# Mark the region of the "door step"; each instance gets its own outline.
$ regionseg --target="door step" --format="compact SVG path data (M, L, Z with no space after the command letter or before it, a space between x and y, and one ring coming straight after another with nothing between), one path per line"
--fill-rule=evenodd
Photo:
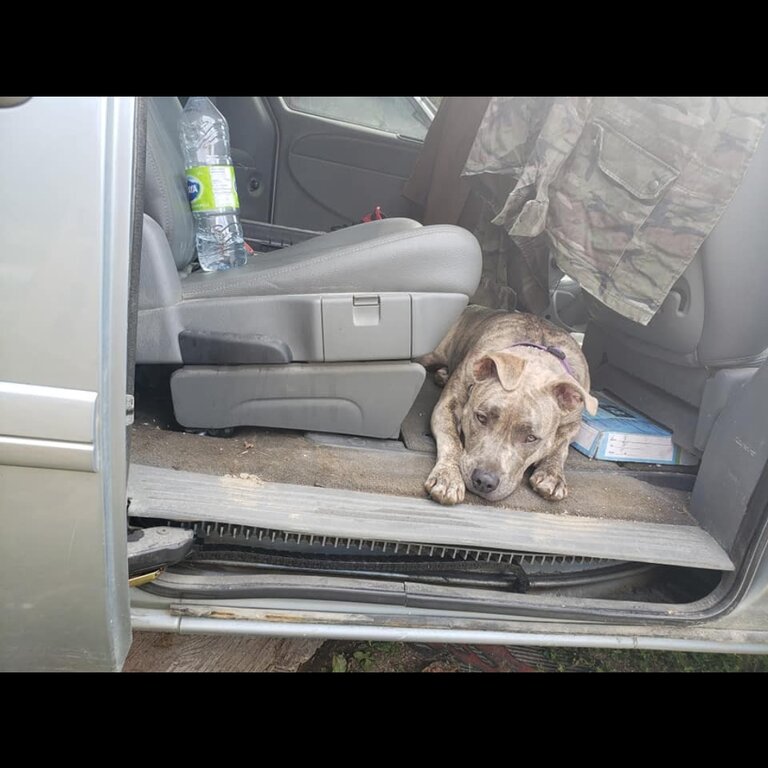
M454 507L444 507L428 499L263 482L259 480L210 475L131 464L128 487L131 516L176 521L224 523L274 529L319 536L365 539L569 555L729 571L735 569L729 557L711 536L694 524L683 525L569 516L463 503Z

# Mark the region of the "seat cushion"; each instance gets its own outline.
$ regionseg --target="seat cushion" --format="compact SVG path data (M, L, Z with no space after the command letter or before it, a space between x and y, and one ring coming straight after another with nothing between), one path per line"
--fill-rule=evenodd
M196 272L182 280L183 300L219 297L323 293L368 292L428 292L473 294L479 282L482 264L480 248L476 238L465 229L451 225L421 226L418 222L404 218L392 218L358 225L316 237L288 248L251 256L246 266L220 272Z
M183 111L177 97L153 97L148 100L147 113L147 137L146 170L144 194L144 211L162 227L168 241L177 269L183 269L193 260L195 252L195 243L193 219L186 193L186 173L178 135L178 121Z

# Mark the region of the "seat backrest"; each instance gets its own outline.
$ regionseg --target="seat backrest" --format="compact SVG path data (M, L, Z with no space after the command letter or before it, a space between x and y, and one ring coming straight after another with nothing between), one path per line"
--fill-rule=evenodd
M177 269L184 269L194 258L195 249L193 221L186 193L185 165L179 144L178 123L182 110L178 97L152 97L148 100L147 119L147 149L144 211L162 227L171 249Z
M675 285L660 309L646 327L625 319L590 297L586 300L591 318L598 325L641 343L643 351L647 354L684 365L721 367L753 365L763 359L768 348L768 303L764 297L768 276L768 217L764 208L768 193L768 136L763 134L742 182L722 217L701 247L696 257Z
M768 280L768 216L766 210L768 195L768 131L763 134L742 182L726 211L701 248L705 304L704 326L697 356L702 364L720 367L761 362L768 347L768 302L765 297Z

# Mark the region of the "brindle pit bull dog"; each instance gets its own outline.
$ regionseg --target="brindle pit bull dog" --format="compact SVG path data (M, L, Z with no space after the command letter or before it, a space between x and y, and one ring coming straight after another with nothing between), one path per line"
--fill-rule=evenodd
M463 502L466 489L492 502L508 496L518 487L528 467L535 466L529 482L535 491L548 500L562 500L568 493L563 469L570 443L578 431L583 408L595 415L598 401L589 394L590 382L588 366L579 346L568 333L534 315L469 306L434 352L417 360L424 366L436 371L435 380L445 386L431 417L431 428L437 443L437 461L425 484L426 491L440 504L451 505Z

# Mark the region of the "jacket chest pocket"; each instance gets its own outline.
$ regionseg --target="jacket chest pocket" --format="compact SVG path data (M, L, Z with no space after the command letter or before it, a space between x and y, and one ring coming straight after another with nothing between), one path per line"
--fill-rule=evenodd
M554 248L576 257L603 274L610 274L639 228L646 220L680 172L606 123L596 119L587 125L553 185L548 216L548 227Z

